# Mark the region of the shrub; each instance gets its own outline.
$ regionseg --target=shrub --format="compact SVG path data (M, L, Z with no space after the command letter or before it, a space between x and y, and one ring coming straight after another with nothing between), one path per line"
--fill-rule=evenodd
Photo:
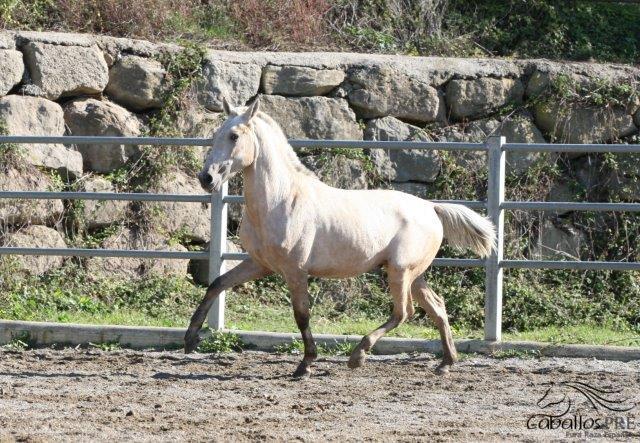
M261 46L277 46L284 41L295 44L303 44L320 43L326 40L326 33L323 21L323 17L330 8L330 2L326 0L247 0L232 3L230 10L232 16L244 31L244 35L250 44Z

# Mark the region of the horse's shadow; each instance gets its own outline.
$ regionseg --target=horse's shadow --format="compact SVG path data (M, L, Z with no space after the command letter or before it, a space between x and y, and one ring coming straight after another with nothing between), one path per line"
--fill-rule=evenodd
M12 372L2 371L0 373L0 377L5 376L9 377L26 378L42 377L43 378L102 378L110 376L117 376L132 375L124 372L111 372L107 374L97 373L90 373L92 374L74 372L64 373L62 372L58 373L44 372L26 371Z
M158 380L191 380L198 381L207 380L224 381L243 380L247 381L274 380L295 380L289 372L271 376L257 375L234 375L191 373L180 373L158 372L151 377L152 378ZM325 377L330 375L330 372L326 370L315 370L312 377Z
M193 373L180 373L158 372L150 377L156 380L213 380L220 381L243 380L249 380L262 379L263 377L250 376L228 375Z

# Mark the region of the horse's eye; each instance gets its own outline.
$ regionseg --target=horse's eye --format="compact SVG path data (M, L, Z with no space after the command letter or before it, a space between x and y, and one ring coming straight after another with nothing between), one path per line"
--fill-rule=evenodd
M239 137L237 133L231 133L230 136L231 141L235 141L234 142L238 140L238 136Z

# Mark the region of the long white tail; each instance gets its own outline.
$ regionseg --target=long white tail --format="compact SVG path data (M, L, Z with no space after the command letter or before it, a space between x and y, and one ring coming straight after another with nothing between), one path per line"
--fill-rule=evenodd
M493 223L487 218L462 205L454 204L436 203L434 208L443 225L444 237L452 246L463 249L467 248L478 254L481 257L488 257L496 246L496 232Z

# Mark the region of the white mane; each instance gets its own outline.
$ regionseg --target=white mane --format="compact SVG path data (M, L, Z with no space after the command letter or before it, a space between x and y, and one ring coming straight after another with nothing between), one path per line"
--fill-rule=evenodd
M302 163L288 142L284 133L278 123L265 113L259 112L257 115L260 121L266 124L270 131L267 133L261 125L254 125L256 135L261 146L263 146L268 143L279 150L282 158L291 166L292 170L311 177L317 178L317 176Z

